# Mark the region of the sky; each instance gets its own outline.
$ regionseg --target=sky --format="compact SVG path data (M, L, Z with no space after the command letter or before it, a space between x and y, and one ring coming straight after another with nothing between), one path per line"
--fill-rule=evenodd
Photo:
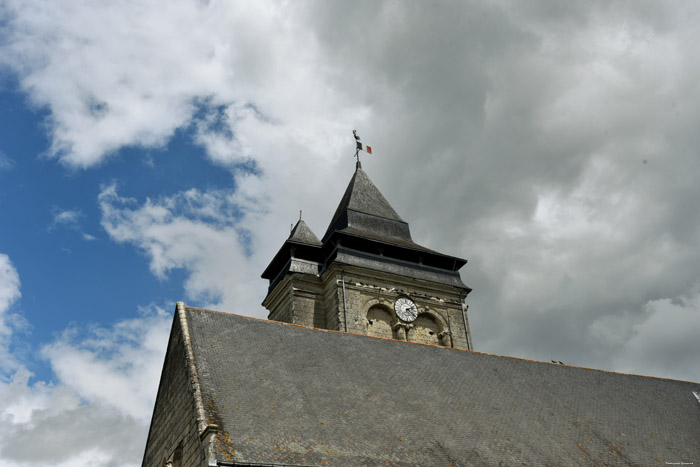
M461 277L473 290L468 299L470 324L476 351L696 382L700 381L700 130L700 6L697 2L615 1L266 1L183 0L157 1L2 0L0 10L0 465L140 466L176 301L265 319L261 303L268 285L259 277L299 216L321 237L354 171L354 128L374 152L361 158L364 170L410 227L417 244L468 260Z

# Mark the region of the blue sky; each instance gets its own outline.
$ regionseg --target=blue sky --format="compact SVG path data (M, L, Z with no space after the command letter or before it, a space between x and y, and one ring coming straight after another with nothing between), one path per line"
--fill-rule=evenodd
M461 277L474 291L468 299L471 326L477 351L700 382L700 248L700 218L695 214L700 196L700 119L698 6L693 2L589 2L582 4L503 2L405 3L389 2L241 2L174 0L167 3L8 0L0 5L0 402L0 463L4 465L140 465L175 301L263 318L266 283L259 277L302 211L309 226L321 237L354 169L354 128L373 149L362 166L410 227L417 243L468 260ZM39 448L27 440L47 439Z
M3 171L2 217L9 221L0 234L5 254L9 255L18 266L24 294L22 305L26 319L42 325L33 327L32 338L39 342L49 341L53 334L73 323L111 323L120 317L125 309L135 309L140 303L173 301L181 292L182 277L175 270L169 278L159 279L149 272L139 251L112 243L100 225L100 211L97 198L104 186L114 183L137 199L171 195L185 188L198 187L213 189L234 190L234 183L229 172L206 162L200 148L190 143L186 128L173 137L166 146L145 151L126 148L118 152L110 162L90 170L76 170L56 164L44 154L49 143L44 132L45 112L27 107L26 97L12 88L5 88L2 103L2 130L3 151L11 166ZM183 180L183 184L173 184L172 180Z

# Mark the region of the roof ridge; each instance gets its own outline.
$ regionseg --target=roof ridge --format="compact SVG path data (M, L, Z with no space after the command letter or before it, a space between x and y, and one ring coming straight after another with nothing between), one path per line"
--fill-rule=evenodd
M190 331L186 311L187 306L181 301L176 302L176 313L180 322L180 326L187 360L187 368L193 388L193 394L197 416L197 423L200 436L209 426L204 408L201 386L197 369L196 362L192 345Z

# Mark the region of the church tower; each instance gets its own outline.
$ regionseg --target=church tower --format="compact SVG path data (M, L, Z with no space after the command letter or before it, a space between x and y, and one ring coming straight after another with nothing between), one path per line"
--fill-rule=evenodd
M318 238L301 218L262 275L269 283L268 293L262 304L269 310L268 319L307 326L464 349L473 350L465 300L471 289L463 283L458 271L468 261L440 253L418 245L412 240L408 224L397 213L363 170L358 160L355 172L322 239Z

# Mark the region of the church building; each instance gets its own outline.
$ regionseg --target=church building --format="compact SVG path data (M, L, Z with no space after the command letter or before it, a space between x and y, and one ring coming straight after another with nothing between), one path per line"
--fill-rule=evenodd
M269 312L268 321L177 303L142 466L146 467L253 466L334 466L601 465L665 465L700 461L700 384L587 369L474 352L466 302L471 289L463 283L459 271L467 261L415 244L407 222L401 218L357 162L355 171L323 237L319 239L301 218L261 276L270 284L263 305Z

